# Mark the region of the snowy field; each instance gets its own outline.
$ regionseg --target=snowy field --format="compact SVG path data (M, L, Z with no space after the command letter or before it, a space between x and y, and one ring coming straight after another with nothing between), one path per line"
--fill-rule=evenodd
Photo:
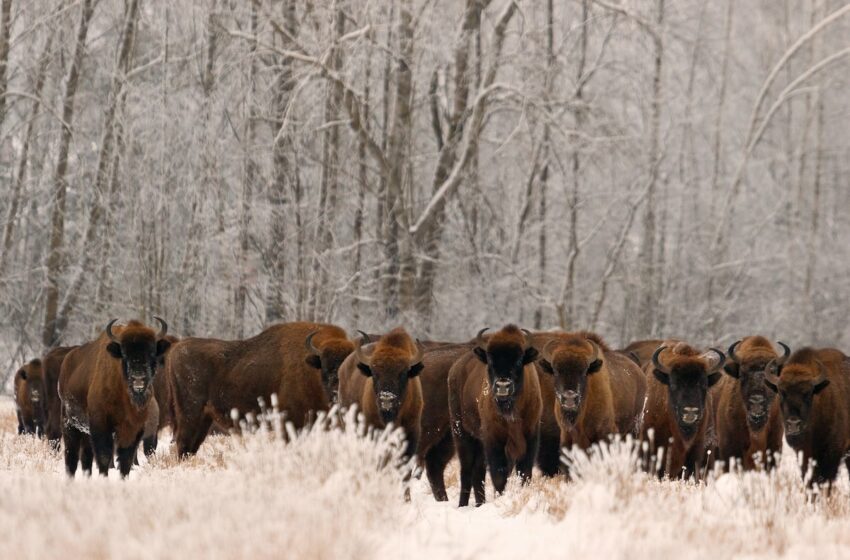
M455 463L447 470L450 503L435 503L424 479L411 481L410 502L405 502L403 474L392 468L378 469L397 443L391 434L382 434L378 443L357 436L356 429L311 433L285 446L269 432L242 437L210 437L197 457L178 465L167 441L149 463L144 459L125 482L116 477L67 480L60 457L38 439L16 436L13 403L0 400L0 558L388 558L520 558L714 558L847 558L850 554L850 499L845 471L831 498L808 501L792 457L787 453L777 474L724 475L703 486L677 482L656 482L637 472L628 447L619 445L591 461L576 458L577 482L537 479L527 488L511 482L506 493L480 508L457 509L458 477Z

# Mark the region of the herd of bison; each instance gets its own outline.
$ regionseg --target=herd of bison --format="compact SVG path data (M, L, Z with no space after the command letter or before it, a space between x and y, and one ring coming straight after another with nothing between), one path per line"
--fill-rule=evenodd
M793 352L784 344L753 335L733 343L725 353L714 348L704 351L679 340L639 340L615 352L597 335L589 332L529 331L510 324L497 331L483 329L467 342L416 341L401 327L380 335L362 333L353 340L337 325L302 322L277 324L244 341L169 336L167 322L157 317L158 329L133 320L122 326L111 320L98 338L80 346L55 348L21 367L14 379L19 432L45 436L56 450L62 444L67 473L73 477L79 465L90 475L93 462L104 476L116 461L123 477L131 471L140 442L146 454L155 452L159 430L169 426L180 458L195 454L211 429L233 430L235 419L259 411L261 402L275 402L297 430L334 405L358 407L368 425L381 428L393 423L406 433L405 456L422 464L436 500L446 501L444 467L457 454L460 465L460 506L466 506L472 492L478 505L485 500L485 474L488 469L495 492L501 493L514 469L522 482L529 482L535 464L545 476L570 475L560 458L562 447L585 449L616 434L632 434L640 443L641 465L661 477L703 477L716 461L749 469L772 469L779 458L783 437L803 458L802 468L812 483L833 482L850 445L850 359L838 350L803 348Z

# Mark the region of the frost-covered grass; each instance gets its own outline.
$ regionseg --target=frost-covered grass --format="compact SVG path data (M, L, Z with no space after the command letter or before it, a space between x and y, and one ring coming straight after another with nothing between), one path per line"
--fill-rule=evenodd
M528 488L512 481L504 494L481 507L457 509L457 464L448 467L449 504L434 502L424 478L410 482L410 501L405 501L404 473L379 465L394 464L399 442L395 434L379 434L377 443L359 435L360 428L352 421L345 430L315 430L284 445L272 431L237 437L210 437L194 459L178 464L167 441L153 459L137 468L125 482L116 477L66 480L59 455L34 438L16 436L12 403L0 402L0 558L238 558L592 558L846 558L850 553L850 497L845 472L829 499L811 500L803 487L792 454L784 456L781 468L769 476L762 473L721 475L704 485L657 481L636 471L636 457L630 445L618 442L590 457L572 456L574 483L536 478Z

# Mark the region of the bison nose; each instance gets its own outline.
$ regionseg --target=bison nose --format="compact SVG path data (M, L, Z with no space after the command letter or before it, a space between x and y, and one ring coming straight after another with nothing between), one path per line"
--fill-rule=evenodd
M131 378L131 388L136 392L141 392L145 390L147 384L147 380L144 376L133 375Z
M394 393L387 391L382 391L379 395L379 403L381 410L386 411L391 410L395 408L397 404L398 398Z
M567 390L558 394L559 400L561 405L564 409L573 411L577 409L579 404L579 395L577 391L571 390Z
M765 405L764 407L765 398L764 396L759 394L760 395L752 395L749 399L749 413L754 416L760 416L764 415L765 411Z
M700 409L697 407L683 407L683 413L681 416L682 421L686 424L693 424L699 419L700 415Z
M38 390L33 390L31 393L31 397L34 402L38 402L40 399L40 395Z
M802 422L799 417L791 417L785 420L785 427L787 435L796 435L801 432Z
M496 397L506 397L510 396L513 390L513 382L510 380L500 379L495 382L494 386L495 390L494 392Z

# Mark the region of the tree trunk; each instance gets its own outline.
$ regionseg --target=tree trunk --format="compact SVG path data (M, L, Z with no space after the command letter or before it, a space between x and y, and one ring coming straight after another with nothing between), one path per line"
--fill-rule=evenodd
M6 98L8 83L8 66L10 50L11 18L11 10L12 0L0 0L0 132L2 132L2 127L5 120L7 103Z
M63 100L62 120L64 124L61 131L55 168L51 183L53 187L51 218L51 232L47 259L46 282L46 299L42 338L43 344L49 348L54 346L59 342L64 325L57 324L57 317L59 302L59 283L63 267L64 226L67 186L66 179L74 113L74 104L81 67L85 56L85 45L88 32L88 27L94 12L94 0L81 0L81 13L76 38L73 57L67 75Z

